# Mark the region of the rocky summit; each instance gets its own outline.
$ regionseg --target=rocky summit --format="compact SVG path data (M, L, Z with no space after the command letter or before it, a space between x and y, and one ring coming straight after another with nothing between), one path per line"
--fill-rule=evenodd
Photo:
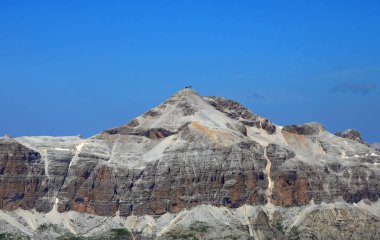
M267 119L257 115L237 102L219 97L202 97L190 88L185 88L161 104L122 126L109 129L89 138L74 137L0 137L0 238L13 239L380 239L380 153L365 143L357 131L348 130L335 135L329 132L319 123L308 123L301 125L279 126Z

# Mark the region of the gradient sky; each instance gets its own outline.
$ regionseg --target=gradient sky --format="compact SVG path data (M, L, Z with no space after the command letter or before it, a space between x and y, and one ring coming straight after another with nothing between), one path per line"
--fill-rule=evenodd
M213 95L222 96L239 101L256 113L268 118L279 125L296 124L312 121L321 122L331 132L352 128L358 129L368 142L380 141L380 1L338 1L245 1L241 0L115 1L29 1L5 0L0 2L0 99L1 103L0 134L21 135L78 135L91 136L105 129L124 124L134 117L157 105L185 86L190 85L202 95Z

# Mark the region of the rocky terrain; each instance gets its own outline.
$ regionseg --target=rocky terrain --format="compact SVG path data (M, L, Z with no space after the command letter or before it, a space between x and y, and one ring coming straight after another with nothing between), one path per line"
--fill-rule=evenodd
M376 150L380 152L380 143L375 143L371 144L371 147Z
M163 103L122 126L106 130L90 138L72 137L34 137L0 138L0 238L51 239L267 239L380 239L380 153L365 143L357 131L349 130L334 135L328 132L320 123L307 123L302 125L278 126L267 119L255 114L237 102L219 97L202 97L189 88L180 91Z
M369 145L362 139L362 137L361 135L357 130L353 129L348 129L344 131L336 133L335 135L340 137L354 140L363 144Z

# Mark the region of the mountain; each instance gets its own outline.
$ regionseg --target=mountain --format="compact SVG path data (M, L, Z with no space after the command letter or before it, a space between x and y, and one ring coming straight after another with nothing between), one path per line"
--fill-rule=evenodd
M106 130L90 138L72 137L5 137L0 139L0 231L6 237L42 239L68 238L78 236L83 238L160 239L380 239L380 154L362 141L353 130L337 135L330 133L319 123L307 123L302 125L278 126L267 119L255 114L237 102L219 97L202 97L190 88L185 88L161 104L122 126Z

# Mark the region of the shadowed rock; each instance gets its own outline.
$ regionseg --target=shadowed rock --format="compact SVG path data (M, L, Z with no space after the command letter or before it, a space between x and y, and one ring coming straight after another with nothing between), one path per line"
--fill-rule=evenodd
M353 129L349 129L342 132L337 132L335 135L340 137L353 140L363 144L367 144L362 138L360 133L357 130Z
M284 132L292 133L300 135L315 135L320 133L320 132L325 130L325 129L321 124L317 123L306 123L302 125L292 125L284 126L282 130Z

